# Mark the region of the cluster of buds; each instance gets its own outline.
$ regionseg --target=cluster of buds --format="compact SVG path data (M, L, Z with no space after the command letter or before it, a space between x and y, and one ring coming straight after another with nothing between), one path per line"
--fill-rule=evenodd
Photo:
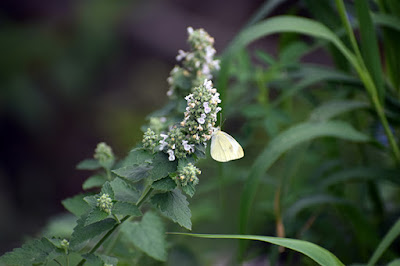
M160 135L157 135L152 129L148 128L146 132L144 133L142 143L143 143L143 147L153 152L155 152L154 151L158 145L160 140Z
M70 245L69 241L65 239L63 239L60 244L61 248L63 249L66 254L68 254L69 245Z
M111 197L107 194L102 194L97 200L97 205L100 209L109 214L111 214L112 209L113 205L113 203Z
M187 31L189 36L188 41L191 47L191 52L186 52L181 49L176 57L177 61L182 61L182 67L176 65L171 71L170 76L167 80L170 86L167 95L173 98L180 98L188 94L192 88L199 86L206 79L213 79L212 72L220 69L220 61L213 58L216 52L213 46L214 40L205 30L201 29L194 30L192 27L188 27Z
M152 130L157 134L158 134L167 129L167 121L166 117L151 117L149 123L149 128Z
M217 114L221 109L218 105L221 101L219 98L219 94L213 86L211 81L205 80L203 84L194 88L192 93L185 97L187 104L186 110L184 114L184 118L179 125L173 126L167 134L160 134L161 139L159 149L164 151L169 154L169 160L173 161L177 158L183 158L192 153L195 152L196 145L202 145L206 146L206 142L210 139L212 134L215 130L215 124L217 120Z
M100 165L107 169L111 168L114 162L115 158L112 150L110 146L103 142L102 142L98 144L95 150L94 157L98 161Z
M178 174L175 178L175 181L182 186L187 186L190 182L190 184L194 185L198 184L199 180L197 176L199 174L201 174L201 171L191 163L188 163L188 164L180 169L178 169Z

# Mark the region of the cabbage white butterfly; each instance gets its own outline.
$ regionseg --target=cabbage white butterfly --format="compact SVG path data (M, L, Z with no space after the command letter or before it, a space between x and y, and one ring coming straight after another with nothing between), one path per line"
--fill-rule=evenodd
M226 162L242 158L244 156L244 152L242 148L238 142L234 138L228 134L222 131L218 128L212 135L210 152L213 159L220 162Z

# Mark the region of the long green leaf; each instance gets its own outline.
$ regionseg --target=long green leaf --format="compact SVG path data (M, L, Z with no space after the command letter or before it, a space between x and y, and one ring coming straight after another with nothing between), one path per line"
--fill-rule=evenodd
M347 201L347 200L329 195L323 194L319 194L317 195L313 195L302 198L298 200L286 210L284 215L289 219L292 219L299 213L303 210L308 208L311 207L328 204L337 205L351 205L351 202Z
M359 27L361 35L361 49L366 66L369 71L377 89L378 95L381 102L383 101L384 97L383 75L377 38L376 33L371 17L369 10L368 2L365 0L356 0L355 5L359 22Z
M400 31L400 19L396 17L390 15L377 13L376 14L372 14L372 18L375 24L376 23L378 25L390 28L395 30Z
M374 252L368 263L368 266L375 265L384 252L390 245L400 234L400 218L392 227L382 240L375 251Z
M240 233L243 234L246 232L250 209L257 189L259 180L276 160L284 153L288 150L299 144L313 139L319 137L335 137L353 141L365 142L369 139L367 136L357 131L347 123L339 121L325 121L320 123L305 122L290 128L282 133L272 140L269 144L261 153L255 161L251 169L248 177L245 183L241 198L240 207Z
M330 186L343 183L343 182L370 181L382 181L384 180L393 182L395 184L400 185L400 181L398 177L398 171L394 170L378 168L374 167L354 167L356 168L351 168L336 172L324 178L320 184L320 188L324 189Z
M261 22L249 27L240 33L228 48L227 55L232 54L242 49L252 42L262 37L277 33L286 32L294 32L328 40L334 44L343 54L347 58L351 64L357 68L359 68L358 62L355 56L330 29L318 22L310 19L293 16L277 16Z
M172 234L183 235L201 238L222 239L231 239L254 240L261 241L285 247L294 250L303 254L314 260L316 262L321 265L327 266L331 266L344 265L336 256L327 250L317 245L307 241L294 239L274 237L261 236L253 235L233 235L211 234L201 234L179 233L169 233Z
M347 112L360 108L365 108L369 107L369 104L365 102L345 100L337 101L339 100L333 100L331 101L325 102L324 104L314 109L310 115L310 120L313 121L320 121L327 120L331 119L331 118L341 114Z
M332 81L344 83L344 82L349 83L356 83L357 79L344 73L337 71L329 69L325 69L320 66L308 66L301 69L302 70L296 74L305 77L294 86L286 90L273 102L273 106L276 106L280 104L286 99L293 96L300 91L310 86L318 83L324 81Z

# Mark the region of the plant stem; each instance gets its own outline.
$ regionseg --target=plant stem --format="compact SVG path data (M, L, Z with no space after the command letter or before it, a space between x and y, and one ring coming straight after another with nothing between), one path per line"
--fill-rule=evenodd
M349 38L354 51L358 60L361 62L363 61L355 36L349 21L347 15L345 7L343 0L336 0L336 5L338 9L339 14L343 24L344 24L347 34Z
M390 128L389 124L385 115L383 106L379 99L377 89L373 81L369 72L366 67L363 59L360 52L358 45L346 14L345 6L344 5L343 0L335 0L338 11L347 33L356 55L357 61L354 66L360 77L366 89L370 96L376 111L383 127L384 127L385 133L389 141L396 163L400 165L400 151L397 145L393 134Z
M88 254L92 254L103 244L105 240L107 240L110 236L120 225L131 217L132 216L128 215L121 219L120 223L116 223L100 240L90 251ZM143 193L142 195L136 204L138 208L141 206L150 195L153 189L152 187L151 189L151 185L150 185L145 188ZM81 266L85 263L86 259L82 259L77 265L77 266Z

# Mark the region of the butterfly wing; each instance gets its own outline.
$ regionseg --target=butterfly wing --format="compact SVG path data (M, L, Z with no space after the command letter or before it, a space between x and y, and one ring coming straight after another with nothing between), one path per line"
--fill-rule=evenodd
M221 131L217 131L213 136L211 142L211 157L215 160L221 162L226 162L244 157L244 151L240 145L233 137L226 133Z

